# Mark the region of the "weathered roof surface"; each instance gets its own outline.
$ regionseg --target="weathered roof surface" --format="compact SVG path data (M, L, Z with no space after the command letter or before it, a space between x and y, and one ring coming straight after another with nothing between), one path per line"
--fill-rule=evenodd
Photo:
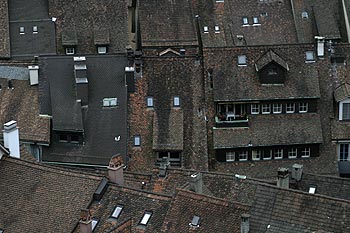
M75 1L65 0L61 1L49 0L49 16L57 18L55 23L56 25L57 53L61 54L65 53L63 45L67 45L63 39L64 33L68 31L75 31L76 35L76 38L70 42L76 44L76 54L96 54L96 46L94 42L94 30L103 30L109 33L109 42L108 52L111 53L124 52L128 42L128 26L127 22L128 18L127 0L122 0L118 1L102 0Z
M95 45L108 45L110 43L109 32L109 31L105 29L106 30L102 30L96 29L94 31L94 41Z
M16 0L10 0L9 3L9 9L10 21L14 21L37 20L45 18L47 19L48 17L48 1L44 0L33 0L29 2L30 1Z
M269 50L268 52L263 55L257 60L256 65L257 71L259 71L265 67L267 65L272 62L274 62L281 66L282 67L287 71L289 70L288 64L286 63L284 59L283 59L277 54L272 50Z
M172 109L169 114L169 118L160 111L156 113L154 117L153 145L153 150L178 150L183 151L183 131L184 126L183 120L184 116L183 115L183 111L179 109Z
M155 0L151 0L147 1L139 1L139 13L141 32L142 46L166 46L189 45L196 45L198 44L197 40L194 15L192 11L191 1L187 0L167 0L159 4L159 1Z
M8 0L1 0L0 3L0 36L1 34L0 41L0 57L10 57L10 40L9 23L8 4Z
M76 46L78 44L77 35L76 31L72 30L68 30L66 31L62 31L62 45L65 46Z
M318 76L318 63L305 63L304 57L306 51L311 51L315 49L310 45L308 46L283 46L274 48L274 52L285 61L288 65L289 69L286 73L286 80L283 85L273 85L271 86L261 85L255 67L258 59L271 49L268 47L251 47L227 49L209 49L205 51L206 62L206 66L213 69L214 95L214 101L236 101L278 99L305 98L319 98L320 94ZM237 59L238 55L246 55L247 59L247 66L237 66Z
M40 90L42 95L42 99L51 98L51 106L46 102L41 102L47 110L52 107L53 129L60 130L84 130L84 145L70 145L66 143L60 143L53 139L49 149L43 151L43 160L50 161L85 163L107 165L111 156L117 153L126 154L126 98L125 75L125 67L128 61L124 55L107 55L103 56L87 56L86 61L88 81L88 107L81 108L79 103L76 102L76 92L75 88L74 65L73 57L69 56L57 57L45 57L41 59L39 63L41 74L40 80L44 80L39 85L45 85L45 80L49 83L50 96L48 96L47 90L48 86L42 86ZM102 107L103 98L117 97L119 105L116 107ZM114 141L120 135L120 141Z
M350 97L350 84L346 83L343 84L337 87L334 91L334 97L336 102L339 102L345 99Z
M249 206L247 205L235 202L230 202L226 200L207 196L179 189L176 194L171 203L171 206L165 218L162 229L162 232L191 232L191 230L198 232L233 232L237 233L241 232L240 229L241 215L249 212ZM198 226L191 227L190 224L194 216L200 217Z
M130 219L132 222L131 227L134 231L129 232L134 232L138 230L144 230L144 232L160 232L166 214L169 208L171 197L165 195L152 193L113 185L110 185L100 201L94 201L90 207L93 217L99 220L99 224L97 224L95 232L120 232L116 230ZM145 212L146 211L153 213L146 227L139 224ZM117 219L111 217L112 214L117 205L122 205L123 207L121 214ZM79 232L77 228L74 232Z
M29 72L28 68L23 67L7 66L0 66L0 78L11 79L25 80L29 80Z
M344 121L340 121L337 119L333 119L331 122L331 134L332 140L345 140L350 139L350 126L349 122Z
M74 228L80 213L80 209L86 207L102 178L94 176L73 173L56 167L44 166L33 162L29 162L8 157L4 157L0 162L0 193L1 197L0 202L0 210L1 216L0 223L0 228L7 232L21 233L24 229L29 232L69 232Z
M321 128L320 115L315 113L310 113L308 114L274 115L253 115L249 117L249 128L217 128L213 130L214 138L214 148L217 149L223 148L246 147L250 141L253 145L258 146L281 145L306 144L311 143L322 143L323 141Z
M36 142L48 144L50 141L50 120L51 119L39 116L38 90L38 86L30 86L28 80L11 80L14 89L8 89L8 79L1 78L0 81L1 88L0 93L0 124L2 125L11 120L16 120L19 128L20 141Z

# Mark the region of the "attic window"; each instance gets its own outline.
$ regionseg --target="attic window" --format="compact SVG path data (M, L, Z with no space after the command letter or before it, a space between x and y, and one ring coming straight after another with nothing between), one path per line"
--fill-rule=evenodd
M33 26L32 30L33 28L33 34L37 34L38 32L38 27L37 26Z
M73 47L68 47L64 50L66 51L66 55L71 55L75 54L75 48Z
M309 191L307 191L311 194L315 194L316 190L316 186L310 186L309 189Z
M195 215L194 217L193 215L193 218L190 224L189 225L193 227L199 227L200 217Z
M219 26L215 26L215 33L220 33L220 29Z
M264 17L268 16L267 12L263 12L259 15L263 17Z
M105 46L98 46L97 49L98 54L106 54L107 52L107 47Z
M147 98L147 107L150 108L154 107L153 98L154 97L150 96L148 97Z
M248 17L243 17L242 20L243 26L248 26L249 24Z
M134 138L134 146L140 146L141 144L141 136L137 135L135 135Z
M247 65L246 60L246 55L239 55L238 58L238 65L241 66L246 66Z
M305 54L306 63L307 62L311 62L315 61L314 52L312 51L307 51Z
M208 26L204 26L203 31L204 29L204 33L209 33Z
M118 103L118 99L116 98L104 98L103 101L103 107L111 107L116 106L120 103Z
M114 210L111 216L112 217L117 219L120 215L123 209L123 206L121 205L117 205Z
M257 17L253 17L253 24L256 25L260 25L259 20L259 18Z
M93 232L96 227L98 223L98 220L94 219L92 221L92 230Z
M139 224L142 225L147 225L152 215L152 212L150 212L146 211L143 216Z
M180 97L179 96L175 96L173 100L173 106L175 107L179 107L180 105Z
M308 17L308 12L304 11L304 13L303 11L301 15L303 19L307 19Z
M22 25L20 28L19 26L19 33L21 34L25 34L25 29Z

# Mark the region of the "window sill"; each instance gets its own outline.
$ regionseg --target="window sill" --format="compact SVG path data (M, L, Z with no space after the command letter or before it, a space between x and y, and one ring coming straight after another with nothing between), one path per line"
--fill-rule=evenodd
M305 62L306 64L315 63L317 61L313 60L306 60Z
M248 65L246 64L238 64L238 67L246 67Z

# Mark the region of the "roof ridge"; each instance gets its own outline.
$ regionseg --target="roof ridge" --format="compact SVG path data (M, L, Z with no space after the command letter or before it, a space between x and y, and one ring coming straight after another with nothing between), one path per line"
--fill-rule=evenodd
M153 192L146 190L139 189L127 186L122 186L109 182L109 186L115 189L121 189L123 191L128 191L132 193L139 194L149 194L146 196L152 198L157 197L161 197L157 199L162 199L167 198L171 199L173 196L171 195L160 193Z

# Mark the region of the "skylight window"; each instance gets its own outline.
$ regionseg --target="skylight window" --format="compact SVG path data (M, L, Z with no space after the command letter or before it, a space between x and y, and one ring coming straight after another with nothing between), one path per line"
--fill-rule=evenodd
M104 98L103 101L103 107L110 107L117 106L118 104L118 99L116 98Z
M314 54L314 52L312 51L308 51L305 53L306 61L307 62L311 62L315 61Z
M249 25L248 17L243 17L242 20L243 26Z
M33 28L33 34L37 34L38 32L38 27L37 26L33 26L32 30Z
M173 100L173 103L174 107L179 107L180 105L180 97L179 96L175 96Z
M204 26L203 31L204 29L204 33L209 33L208 26Z
M193 218L190 224L189 225L193 227L199 227L200 217L195 215L194 217L193 215Z
M220 29L219 26L215 26L215 33L220 33Z
M253 17L253 24L257 25L261 24L259 22L259 18L257 17Z
M107 52L107 47L105 46L98 46L97 48L98 54L106 54Z
M123 206L121 205L117 205L114 210L111 216L112 217L117 219L120 215L123 209Z
M96 227L98 223L98 220L94 219L92 221L92 230L93 232Z
M134 146L140 146L141 144L141 136L137 135L135 136L134 137Z
M309 189L309 193L311 194L315 194L316 190L316 187L314 186L310 186Z
M238 58L238 65L241 66L245 66L247 64L246 59L246 55L239 55Z
M147 225L152 215L152 214L153 213L149 212L146 211L143 216L140 222L141 225Z
M21 34L25 34L25 29L22 25L20 28L19 26L19 33Z
M147 98L147 107L152 108L150 107L154 107L153 99L154 98L150 96L148 97Z
M302 17L303 18L307 19L308 17L308 12L304 11L304 13L303 11L301 15Z

